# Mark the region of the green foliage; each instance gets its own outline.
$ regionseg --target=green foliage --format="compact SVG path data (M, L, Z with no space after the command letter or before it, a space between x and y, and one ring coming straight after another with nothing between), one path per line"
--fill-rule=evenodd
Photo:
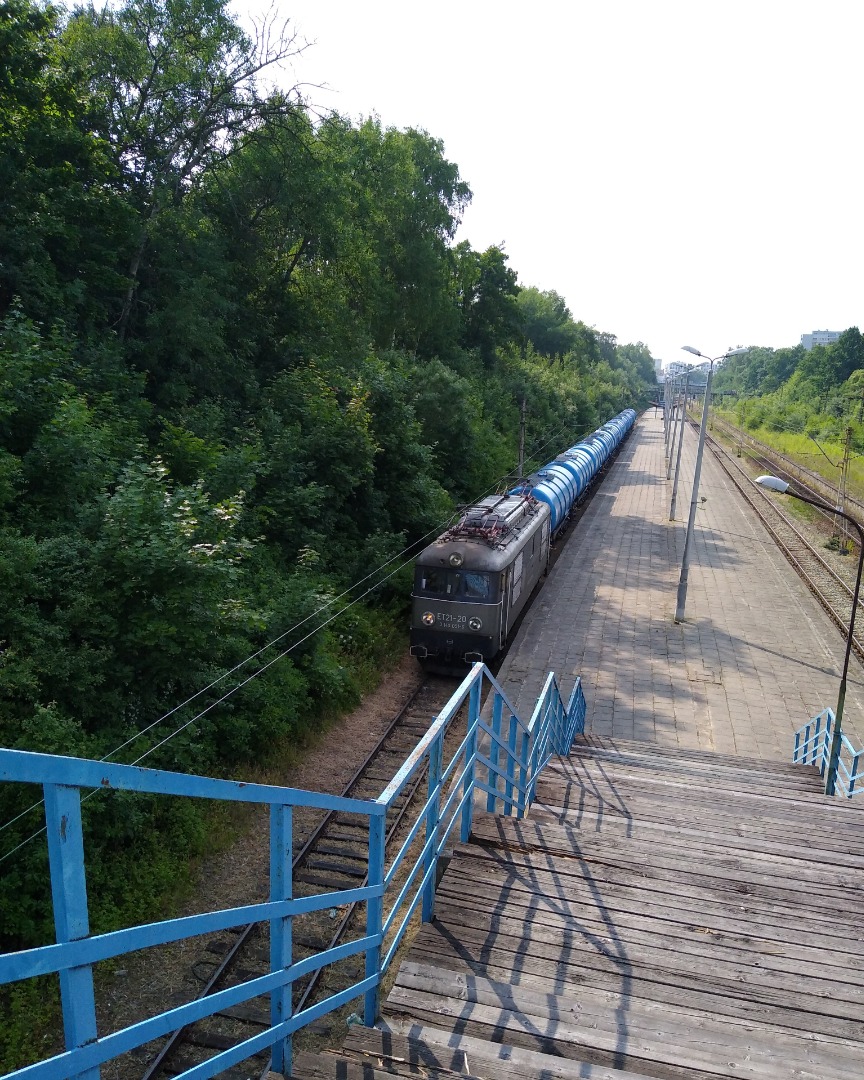
M0 988L0 1013L3 1017L3 1022L0 1026L0 1069L6 1074L30 1064L34 1060L33 1046L34 1034L57 1027L60 1017L59 983L56 977L43 976L23 983L18 983ZM49 1046L42 1043L40 1056L45 1056L47 1051L62 1052L62 1045Z
M266 71L293 51L290 33L249 40L221 0L133 0L66 11L22 0L0 7L0 644L0 741L4 746L237 776L304 739L331 715L353 705L385 659L397 652L411 575L401 552L443 525L456 505L503 484L516 468L521 401L525 403L528 463L540 464L621 409L644 401L654 379L650 353L575 321L558 293L521 288L501 246L478 252L453 238L471 192L439 141L423 131L385 129L375 118L356 124L336 115L314 120L295 93L267 89ZM93 926L103 930L152 915L207 839L208 814L173 801L114 794L84 804ZM0 887L3 948L42 943L52 935L45 855L37 793L7 784L0 791L0 825L22 816L2 833ZM846 370L861 348L851 335L837 370ZM852 379L837 399L846 402L858 390Z
M563 297L551 290L543 292L533 287L521 289L517 301L525 337L538 354L550 358L563 356L574 350L578 341L579 332Z
M864 339L857 327L844 330L836 342L828 346L816 346L807 352L802 346L791 349L776 350L757 348L729 359L719 371L714 385L716 390L737 392L739 399L734 411L735 423L763 437L789 438L793 444L798 434L806 437L800 448L789 451L803 459L810 458L809 467L827 466L811 439L835 444L833 453L838 461L842 458L846 430L850 428L852 448L857 452L864 450ZM829 465L825 471L829 479L836 480Z

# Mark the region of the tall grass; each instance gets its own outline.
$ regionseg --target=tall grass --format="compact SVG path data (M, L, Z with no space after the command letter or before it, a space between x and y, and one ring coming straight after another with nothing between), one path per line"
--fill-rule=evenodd
M815 440L804 433L772 430L766 426L748 427L744 430L749 435L793 460L798 464L817 473L831 486L836 488L839 483L844 450L844 442L821 437ZM864 499L864 457L853 450L850 460L848 479L848 492L857 498ZM740 427L739 419L734 408L716 410L728 423Z

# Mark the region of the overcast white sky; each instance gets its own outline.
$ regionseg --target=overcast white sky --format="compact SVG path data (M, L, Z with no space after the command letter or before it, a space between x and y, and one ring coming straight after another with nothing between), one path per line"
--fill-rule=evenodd
M467 0L450 5L388 0L277 0L280 11L311 44L295 65L295 79L327 87L306 90L313 103L356 118L377 112L385 126L422 128L441 140L474 194L458 236L479 249L502 242L521 283L561 292L576 318L627 341L641 340L664 362L684 358L679 346L690 343L711 356L738 345L794 346L805 331L862 326L862 110L864 5L858 0L725 0L572 0L568 3ZM252 5L236 0L238 13Z

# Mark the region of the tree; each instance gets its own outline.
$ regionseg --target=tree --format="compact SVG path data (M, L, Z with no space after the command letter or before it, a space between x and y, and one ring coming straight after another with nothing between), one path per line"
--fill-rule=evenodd
M114 164L140 220L127 272L128 285L117 323L121 340L127 333L144 254L156 220L166 208L177 203L208 174L211 168L300 106L295 91L262 93L260 76L298 51L294 36L273 17L266 20L253 42L230 15L227 0L129 0L120 9L87 7L74 12L63 35L64 56L71 73L88 86L90 128L109 145Z
M525 336L538 354L551 358L562 357L573 349L578 339L578 331L563 297L553 290L541 291L534 287L523 287L517 297L517 303Z
M37 6L29 0L8 0L0 9L0 201L0 316L7 311L16 295L28 317L47 322L62 319L88 333L96 323L102 326L120 287L116 258L124 253L130 216L122 198L112 187L116 180L106 144L88 131L81 87L64 67L58 38L61 28L59 8Z
M464 240L455 249L456 296L462 319L462 344L469 349L477 349L487 367L493 365L496 348L517 339L519 332L520 316L516 301L519 291L516 272L507 266L507 257L501 247L493 246L482 253L475 252Z

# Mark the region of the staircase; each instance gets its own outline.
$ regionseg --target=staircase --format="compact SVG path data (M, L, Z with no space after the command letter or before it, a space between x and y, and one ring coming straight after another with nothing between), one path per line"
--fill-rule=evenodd
M537 779L535 803L524 820L475 812L470 841L458 847L436 891L434 920L421 926L403 960L383 1009L382 1030L351 1027L340 1053L296 1054L292 1076L309 1080L458 1075L503 1080L637 1080L643 1078L790 1080L859 1080L864 1067L864 807L825 797L816 768L746 760L702 751L672 751L648 744L579 736L568 758L553 758Z

